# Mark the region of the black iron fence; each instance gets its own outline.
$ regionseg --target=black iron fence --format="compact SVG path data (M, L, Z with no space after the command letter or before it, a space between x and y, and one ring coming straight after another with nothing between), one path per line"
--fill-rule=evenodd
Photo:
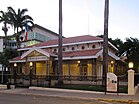
M127 93L128 89L128 74L127 73L123 75L118 75L117 78L118 82L117 80L117 86L118 84L117 89L118 87L117 91L121 93L121 92L126 93Z
M134 86L137 86L139 83L139 73L135 73L134 76Z
M38 75L30 74L26 75L20 74L13 75L9 74L6 74L5 76L7 80L7 82L10 82L10 84L14 84L17 87L24 87L35 86L44 87L59 88L70 89L83 90L96 91L100 91L105 92L105 87L104 83L105 79L105 76L77 76L67 75L61 76L62 80L63 80L63 84L59 85L58 82L58 77L60 76L52 75ZM127 92L127 74L123 75L121 75L116 78L118 78L117 85L117 89L118 93L121 92ZM0 75L0 78L2 78L2 75ZM2 84L2 81L1 82Z

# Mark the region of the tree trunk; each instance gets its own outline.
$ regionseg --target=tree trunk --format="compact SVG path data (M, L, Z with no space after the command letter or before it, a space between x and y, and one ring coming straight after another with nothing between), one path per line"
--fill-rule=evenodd
M59 34L58 47L58 82L59 86L61 84L63 84L62 73L62 0L59 0Z
M17 49L20 48L21 45L20 40L20 36L18 31L18 27L17 29L16 37L17 45Z
M4 23L4 27L2 27L3 32L4 30L5 38L5 42L4 40L5 46L5 50L7 47L7 33L8 29L6 23Z
M108 22L109 8L109 0L105 0L105 4L104 17L104 35L103 39L104 37L103 50L103 75L105 79L104 78L104 83L103 84L105 85L105 89L106 87L106 77L108 70ZM106 88L105 90L106 92Z

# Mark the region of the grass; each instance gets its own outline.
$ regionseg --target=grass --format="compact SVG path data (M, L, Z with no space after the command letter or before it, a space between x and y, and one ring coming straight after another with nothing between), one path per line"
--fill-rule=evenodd
M105 87L104 87L100 85L92 85L94 86L90 85L73 85L63 84L65 85L55 86L55 87L67 89L80 90L93 91L101 91L101 92L105 91Z
M128 91L128 86L119 86L119 92L122 93L127 93Z

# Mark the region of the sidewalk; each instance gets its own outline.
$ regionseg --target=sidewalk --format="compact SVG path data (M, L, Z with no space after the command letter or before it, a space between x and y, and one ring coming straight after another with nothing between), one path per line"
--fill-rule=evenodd
M109 93L105 94L104 92L95 92L91 91L75 90L60 89L48 88L35 87L31 87L28 89L18 89L20 88L15 89L11 88L13 89L3 89L5 88L1 89L0 87L0 93L3 94L1 93L15 94L26 95L43 96L61 97L71 98L88 99L102 100L118 102L129 102L127 101L138 102L135 104L139 104L139 88L138 89L136 93L136 95L129 95L121 93L118 96L116 92L115 94L113 93Z

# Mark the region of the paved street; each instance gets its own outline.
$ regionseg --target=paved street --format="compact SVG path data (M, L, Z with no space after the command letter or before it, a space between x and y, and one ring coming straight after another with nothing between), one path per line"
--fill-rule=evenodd
M10 104L8 103L13 104L121 104L119 103L110 103L102 101L90 100L81 99L73 98L67 98L47 96L42 96L26 95L10 94L0 94L0 104ZM123 102L122 104L124 104Z
M58 89L50 88L32 87L28 88L30 89L24 88L14 88L8 89L4 86L0 88L0 104L9 104L10 101L10 104L126 104L130 102L135 102L131 104L139 104L139 88L137 91L135 95L119 94L110 93L106 94L103 92L97 92L78 90ZM125 102L127 103L122 103Z

